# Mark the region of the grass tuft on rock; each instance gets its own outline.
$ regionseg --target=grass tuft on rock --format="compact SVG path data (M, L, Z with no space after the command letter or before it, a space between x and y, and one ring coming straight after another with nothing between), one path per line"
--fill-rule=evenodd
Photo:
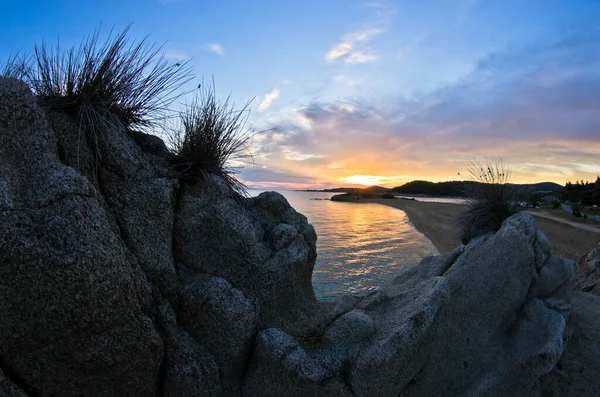
M510 169L504 166L502 159L492 161L487 160L484 165L476 160L472 160L467 168L472 180L479 183L468 184L466 195L467 210L461 213L458 220L459 236L463 244L466 244L474 238L487 233L493 233L499 230L504 220L520 210L520 205L523 195L518 187L509 183L511 175Z
M246 186L236 176L240 168L247 164L254 164L254 155L251 146L252 140L256 134L255 130L248 129L246 125L251 101L247 102L241 109L237 110L231 101L229 96L223 100L217 99L213 80L212 85L200 85L197 94L190 104L186 105L184 109L180 114L179 125L170 128L168 139L173 151L178 157L176 168L180 173L183 182L194 182L202 179L208 180L207 175L217 175L239 194L247 195Z
M0 76L6 78L10 78L23 79L28 69L31 59L26 56L23 56L20 52L9 54L8 58L0 67Z
M34 56L11 56L2 69L4 76L17 77L28 83L41 106L50 110L65 113L77 121L79 129L79 137L84 136L96 157L96 166L99 160L98 140L102 130L120 123L127 129L144 129L157 125L164 118L170 104L181 95L179 89L191 79L190 68L184 63L169 63L161 53L161 47L147 43L146 38L134 44L127 36L130 25L120 33L110 32L105 42L100 42L98 31L84 39L80 45L63 50L58 43L53 49L44 43L35 46Z

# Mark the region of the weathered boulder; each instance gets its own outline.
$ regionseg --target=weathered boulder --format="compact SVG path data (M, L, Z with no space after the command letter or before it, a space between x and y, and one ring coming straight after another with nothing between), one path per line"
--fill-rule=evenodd
M243 395L262 396L351 396L352 394L348 387L313 358L311 358L292 336L276 328L270 328L261 332L257 337L252 362L244 382Z
M500 363L496 363L503 351L512 350L515 343L528 343L542 351L544 346L538 344L545 339L521 341L514 334L523 320L519 320L531 286L537 278L534 244L537 230L532 216L524 213L519 213L506 220L497 233L466 247L464 252L444 274L452 292L447 304L437 318L438 334L433 339L432 348L435 354L422 369L407 393L413 395L463 394L467 392L481 379L495 368L504 368L519 364L530 358L525 351L522 356L510 356ZM504 381L488 382L485 386L485 393L498 393L498 388L513 390L517 394L523 390L518 377ZM553 324L557 328L552 332L563 334L565 322Z
M276 393L300 395L307 390L315 394L350 393L360 396L404 395L409 396L466 395L540 395L543 378L552 372L564 349L567 311L557 309L555 299L568 304L566 289L573 279L573 262L552 256L545 238L536 228L532 216L522 213L507 219L500 230L445 255L427 258L419 264L404 270L391 284L380 288L353 305L351 311L341 315L327 326L321 337L300 341L279 330L264 331L258 335L251 366L246 376L244 390L251 395L267 385Z
M418 374L429 356L437 353L432 349L432 340L436 327L435 320L438 313L447 303L450 292L447 281L440 277L435 277L409 289L405 289L400 286L391 286L379 289L376 293L366 298L359 307L375 319L376 334L359 348L356 360L350 371L350 383L354 392L362 396L391 395L399 395L410 381Z
M177 324L177 315L169 302L165 300L156 305L155 319L165 343L165 358L162 365L163 370L158 382L159 393L166 397L185 396L223 396L223 387L218 365L209 351L205 348L184 329Z
M165 342L166 347L162 388L163 396L168 397L191 396L223 396L223 387L220 376L219 367L213 356L185 331L181 330L174 330Z
M49 116L52 128L56 135L60 158L63 163L74 168L96 186L125 243L147 275L152 277L164 272L175 274L172 252L172 233L174 218L175 197L178 186L178 181L168 167L168 150L159 138L138 132L128 132L117 121L113 122L96 132L96 144L92 150L86 143L85 133L79 129L76 121L61 113L50 111Z
M502 346L486 372L481 373L481 377L471 386L467 390L464 394L472 396L489 395L501 396L518 394L527 395L540 395L541 391L540 380L554 369L564 349L565 326L566 322L565 318L559 313L549 309L539 300L534 298L528 302L521 312L514 331L510 333L509 344Z
M161 157L146 153L130 138L124 128L106 128L99 140L99 149L102 154L102 163L99 174L103 195L111 209L119 226L124 242L136 257L144 272L153 280L157 274L175 273L172 250L172 236L176 193L178 186L178 181L169 171Z
M563 396L567 397L594 396L600 395L600 382L598 382L598 368L600 368L600 324L600 297L594 294L577 291L572 294L572 308L568 324L568 342L561 358L554 369L544 381L544 396Z
M361 310L353 310L337 318L328 328L325 337L330 340L347 343L356 343L361 341L375 333L376 330L373 318Z
M202 341L207 350L211 353L220 368L221 378L225 391L239 390L239 382L248 364L256 331L256 325L259 309L256 304L251 301L239 290L223 279L218 277L199 277L193 280L186 281L182 290L178 308L180 324L198 341Z
M142 314L138 300L135 277L120 236L115 234L93 185L73 169L62 164L58 158L56 140L44 114L37 106L29 89L23 82L0 78L0 235L0 316L0 356L5 365L18 375L27 388L38 395L81 395L96 396L132 394L150 396L156 394L156 379L162 357L162 342L149 318Z
M222 277L247 296L255 299L260 307L258 318L259 327L278 327L291 332L300 331L304 323L313 321L312 312L318 307L312 286L312 271L316 257L316 235L313 228L307 222L305 217L297 213L281 195L276 193L263 193L257 197L243 200L216 181L202 186L186 187L182 193L176 215L174 234L174 252L176 260L189 269Z
M583 291L593 293L591 294L600 295L600 245L598 245L580 259L577 264L576 269L576 281L577 287Z
M555 256L550 256L538 273L538 278L536 283L531 292L535 297L548 298L552 297L556 298L560 297L567 298L568 292L572 290L575 278L575 261L568 260Z

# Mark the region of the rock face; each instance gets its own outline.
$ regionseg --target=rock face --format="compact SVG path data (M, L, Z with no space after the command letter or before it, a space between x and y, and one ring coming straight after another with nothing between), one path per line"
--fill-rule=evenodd
M0 79L0 248L0 308L3 319L0 329L0 369L17 377L19 387L35 395L180 395L205 390L207 394L238 393L259 327L298 325L318 307L310 281L316 253L314 229L278 194L265 194L258 198L242 200L220 181L182 188L168 164L170 154L159 139L113 127L102 132L98 146L100 162L96 170L89 165L94 155L78 136L76 123L64 115L42 111L27 86L16 80Z
M560 378L559 360L569 368L578 368L571 356L562 356L570 329L586 335L591 332L568 321L572 308L568 297L575 277L574 263L552 255L548 242L528 214L517 214L506 220L497 234L485 236L446 255L431 257L403 270L394 281L364 297L348 295L328 304L317 301L310 282L316 257L316 231L278 193L264 193L254 198L241 198L219 179L210 176L193 184L182 184L169 166L171 155L158 138L114 127L100 133L98 168L88 166L94 153L77 141L76 126L67 116L41 111L27 86L16 80L0 79L0 346L0 396L237 396L340 396L539 395L555 383L562 393L571 386Z
M593 248L590 252L585 255L578 261L576 270L577 276L577 287L583 291L593 293L591 294L600 295L600 243L597 247Z
M316 254L316 234L304 217L293 210L282 196L276 193L264 193L254 198L246 199L242 202L220 180L210 184L183 188L177 210L174 232L174 254L177 262L191 271L209 274L222 277L247 296L252 298L260 308L257 319L260 327L275 326L295 329L297 324L308 318L317 306L311 280Z
M540 378L551 371L560 358L564 348L565 314L560 310L567 302L566 289L560 288L573 280L573 263L554 256L546 256L547 246L535 249L541 243L532 217L526 214L517 214L506 221L498 233L442 256L427 258L420 264L406 270L393 281L359 302L354 309L336 320L326 330L321 343L314 347L307 344L303 346L289 336L272 329L261 333L246 381L249 395L261 389L273 389L273 394L302 395L303 390L314 390L320 394L373 396L388 395L426 396L453 395L539 395ZM278 387L267 374L277 373ZM546 277L545 273L565 276ZM288 363L281 369L280 362Z
M136 285L144 283L135 272L122 239L103 207L102 201L93 185L73 169L61 163L57 155L56 139L42 112L37 106L27 86L14 80L1 80L0 96L0 240L0 306L2 321L0 328L0 352L5 372L18 374L26 388L36 395L123 395L135 393L150 396L156 393L156 380L163 355L163 343L150 318L144 315L137 297Z

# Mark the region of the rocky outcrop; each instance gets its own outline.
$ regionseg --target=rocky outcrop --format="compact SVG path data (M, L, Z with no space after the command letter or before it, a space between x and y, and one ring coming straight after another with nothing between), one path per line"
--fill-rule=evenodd
M569 295L574 278L574 263L552 255L548 241L528 214L518 214L506 220L500 230L445 255L430 257L404 270L391 283L363 297L347 295L333 302L317 302L310 282L317 252L315 230L278 193L264 193L254 198L241 198L220 179L209 176L196 183L181 183L169 166L171 155L160 139L114 126L99 134L97 152L81 146L73 119L40 110L27 86L17 81L0 78L0 226L0 396L73 396L312 395L339 396L538 395L555 383L562 392L570 387L561 377L557 363L574 369L573 360L563 354L571 329L588 336L590 327L577 329L568 316L580 308L571 306ZM96 154L101 161L92 167Z
M318 306L310 282L316 253L314 229L277 193L242 201L221 181L180 188L178 178L168 167L169 154L161 140L113 126L99 133L97 153L87 147L74 121L65 116L40 110L27 86L15 80L0 79L0 141L4 143L0 149L0 295L3 321L0 327L0 362L8 374L16 374L23 389L37 395L179 395L185 390L211 390L214 395L239 391L259 326L300 324ZM91 167L96 155L100 162Z
M318 308L312 285L312 272L316 256L316 234L304 217L293 210L282 196L276 193L263 193L258 197L242 200L220 181L204 185L183 188L176 214L174 234L174 253L176 261L193 273L205 273L221 277L247 296L252 298L260 308L257 319L259 327L276 326L286 329L301 329L298 324L311 320L311 314Z
M352 193L343 193L345 194L340 194L332 196L330 200L332 201L347 202L355 202L360 200L360 196L356 194Z
M577 287L583 291L591 293L596 295L600 295L600 244L594 248L579 260L576 267L577 281Z
M0 354L6 373L17 373L28 390L37 395L80 395L89 390L89 395L156 395L156 378L163 355L163 343L149 317L143 315L135 286L144 283L134 271L121 237L112 225L94 186L72 168L61 163L57 154L56 138L26 85L15 80L2 80L0 94L0 234L0 306L2 321L0 328Z
M587 396L600 396L600 384L597 371L600 366L600 325L600 297L592 294L581 292L573 292L571 301L572 307L567 330L569 337L564 353L552 372L544 380L545 386L544 395L572 397Z
M388 395L427 396L452 395L539 395L540 378L551 371L560 358L563 350L568 296L562 287L573 281L573 262L549 255L547 243L540 235L531 216L519 214L508 219L498 233L442 256L427 258L420 264L406 270L393 281L360 301L353 310L341 316L327 328L320 343L314 347L309 344L302 345L280 331L271 329L259 334L256 353L246 379L249 394L274 383L266 374L277 373L278 385L272 394L301 395L305 389L320 394L373 396ZM278 364L282 362L288 363L282 368Z

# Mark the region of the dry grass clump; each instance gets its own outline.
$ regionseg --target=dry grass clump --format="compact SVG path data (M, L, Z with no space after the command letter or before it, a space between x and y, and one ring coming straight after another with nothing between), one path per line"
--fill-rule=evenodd
M101 43L98 31L86 38L77 46L64 50L58 45L49 48L45 43L35 47L34 55L14 54L0 69L3 76L20 78L28 83L41 106L51 111L64 113L76 120L78 127L78 160L80 143L82 136L95 157L92 165L95 170L101 161L99 144L103 131L116 125L123 126L127 130L144 130L150 127L164 127L169 105L181 95L180 88L191 79L190 68L184 63L169 63L161 54L161 48L147 44L146 39L133 44L127 37L129 26L122 32L114 34L112 30L107 39ZM237 111L228 97L223 100L216 99L214 81L211 87L201 84L195 99L180 112L177 128L170 127L167 137L176 156L174 164L183 182L191 182L206 178L210 174L217 175L239 193L246 194L245 185L235 177L241 165L249 162L253 164L254 155L250 145L255 132L246 128L250 102Z
M195 98L180 114L179 124L175 127L171 127L168 136L169 142L173 150L179 159L176 168L180 173L184 182L193 182L205 177L209 174L216 175L225 181L238 193L246 195L246 186L235 176L244 163L254 164L254 154L251 148L251 143L256 131L246 128L246 123L249 113L250 100L241 109L237 110L228 97L223 100L216 99L214 80L212 86L201 85Z
M120 33L111 32L104 42L100 43L98 31L83 40L80 45L64 50L57 44L54 49L43 43L35 48L33 56L19 55L11 56L2 69L3 76L20 78L29 84L40 105L51 110L65 113L77 121L80 130L79 137L83 136L96 156L96 166L99 160L98 140L102 130L119 122L127 129L145 129L154 125L163 118L169 104L179 96L181 86L191 79L190 68L180 63L169 63L161 53L161 48L149 43L145 39L133 44L127 37L130 25Z
M15 53L11 53L6 61L2 63L2 66L0 66L0 76L6 78L12 78L23 79L29 63L30 59L23 55L19 52Z
M502 159L487 161L483 164L476 160L472 160L467 168L472 180L476 182L467 185L467 210L460 214L458 224L461 241L466 244L475 237L499 230L504 220L520 210L520 205L523 195L518 187L509 183L511 174L509 168L504 166Z

